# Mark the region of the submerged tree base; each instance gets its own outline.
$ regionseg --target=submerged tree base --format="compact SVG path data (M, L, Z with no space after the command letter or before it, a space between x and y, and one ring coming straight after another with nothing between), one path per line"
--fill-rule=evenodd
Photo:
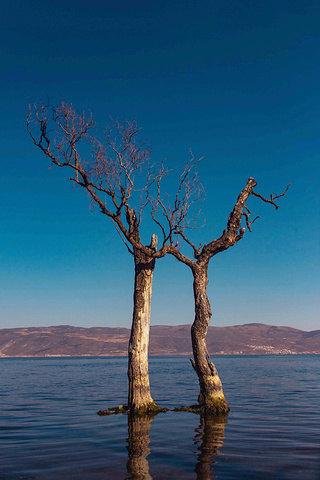
M208 415L221 416L227 416L230 410L226 401L224 397L220 398L213 397L207 398L205 404L195 404L188 407L183 406L174 408L173 411L186 411L197 414L205 415L210 414Z
M98 415L103 416L118 414L127 414L128 412L128 406L126 405L120 405L116 407L111 407L106 410L99 410L97 413Z
M164 413L168 411L168 409L159 407L155 402L151 402L151 403L143 405L139 407L129 409L128 405L120 405L116 407L112 407L105 410L101 410L96 413L100 416L103 416L119 414L128 414L133 415L142 416L150 414L155 414L163 412Z
M182 406L171 409L176 412L182 411L186 411L197 414L206 415L211 415L219 417L223 417L227 416L230 410L224 397L216 398L218 397L206 398L205 404L196 404L186 407ZM163 412L164 413L170 409L160 407L154 402L143 405L138 408L133 409L129 409L128 405L120 405L115 407L111 407L106 410L101 410L96 413L100 416L105 416L119 414L126 414L139 416L152 415Z

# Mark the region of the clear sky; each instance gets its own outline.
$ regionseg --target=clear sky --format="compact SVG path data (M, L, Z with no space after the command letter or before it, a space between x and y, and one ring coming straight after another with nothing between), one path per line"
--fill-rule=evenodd
M281 208L277 211L252 196L248 207L261 218L236 246L211 259L208 289L214 315L210 324L222 326L254 322L291 326L307 330L319 329L319 250L320 68L320 3L315 0L239 1L191 0L84 1L80 0L11 0L2 7L0 24L1 76L1 246L0 250L1 292L0 328L64 324L83 326L130 326L132 310L133 261L105 215L90 211L85 192L73 188L64 169L50 168L48 160L31 142L25 127L28 103L66 99L79 109L90 108L100 126L107 125L110 117L136 119L142 129L142 135L151 146L155 162L166 158L169 165L181 167L190 156L190 147L196 157L204 157L199 167L199 174L207 193L203 214L207 221L205 228L194 233L193 241L206 243L220 235L239 193L251 175L258 181L257 191L265 195L283 191L289 182L294 181L287 195L279 201ZM192 277L188 268L170 257L157 262L154 281L151 324L185 324L193 321Z

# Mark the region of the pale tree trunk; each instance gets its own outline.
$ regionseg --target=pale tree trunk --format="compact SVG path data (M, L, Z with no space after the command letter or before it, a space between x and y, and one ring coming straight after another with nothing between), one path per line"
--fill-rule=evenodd
M143 413L160 409L151 398L148 365L148 360L149 338L150 322L152 287L153 276L155 265L155 260L135 248L134 254L135 268L134 305L131 333L128 350L128 375L129 381L128 408L131 413ZM152 239L151 247L155 249L157 244L157 237L153 234Z
M194 360L192 363L199 379L200 391L198 399L199 406L206 412L220 415L225 414L230 410L225 399L221 382L217 371L209 356L206 344L206 337L210 320L212 314L207 292L208 277L207 272L208 265L206 264L198 265L192 269L194 278L193 284L195 305L195 318L191 330L192 344Z

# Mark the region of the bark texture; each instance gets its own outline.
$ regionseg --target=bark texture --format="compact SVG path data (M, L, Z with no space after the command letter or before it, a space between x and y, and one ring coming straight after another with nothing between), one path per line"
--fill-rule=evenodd
M220 415L226 414L229 410L227 402L224 396L222 385L217 371L209 356L206 344L206 337L210 320L212 314L210 304L207 293L208 276L207 275L207 264L193 268L194 281L193 284L195 304L195 318L191 330L192 344L194 360L192 362L194 368L198 376L200 389L198 400L199 405L205 412Z
M129 381L128 408L131 413L144 413L150 411L157 410L158 408L151 397L148 366L148 354L152 289L153 276L155 265L155 260L139 250L134 248L135 273L134 296L134 306L131 333L128 350L128 375ZM155 250L157 245L157 237L153 235L150 247Z

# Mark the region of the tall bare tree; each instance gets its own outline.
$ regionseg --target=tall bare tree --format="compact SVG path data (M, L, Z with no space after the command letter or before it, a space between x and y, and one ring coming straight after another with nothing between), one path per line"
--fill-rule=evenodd
M73 173L68 179L87 191L92 203L98 206L100 210L113 224L130 254L133 256L135 269L133 318L128 351L128 377L129 381L128 410L132 413L137 413L160 410L151 397L148 367L149 330L153 275L155 266L155 258L165 255L164 245L157 251L157 235L152 235L150 244L143 245L140 236L140 229L143 210L148 203L145 198L154 180L150 163L150 150L136 140L139 129L134 121L121 123L115 120L111 128L105 129L103 143L98 141L94 121L90 112L78 113L70 103L62 102L58 107L50 105L30 106L27 121L27 129L34 143L56 166L67 169ZM139 184L138 179L140 173L145 173L144 183L140 189L141 199L138 207L130 207ZM83 152L89 155L90 160L85 159Z
M56 166L69 168L74 174L68 179L86 190L91 199L112 222L128 250L134 257L135 271L133 319L128 351L128 376L129 380L128 409L131 413L159 411L151 396L148 368L148 355L150 316L153 274L156 260L169 252L192 270L195 307L195 318L191 329L193 352L192 364L198 376L200 388L197 410L221 415L229 410L218 373L210 358L206 345L206 338L209 322L212 314L207 292L209 262L212 257L234 245L243 238L246 229L240 225L243 216L248 230L256 219L249 221L250 213L246 203L251 194L279 209L274 200L286 194L289 187L280 195L272 194L269 200L253 190L257 183L253 178L249 178L228 218L227 226L220 237L202 246L196 247L186 235L186 229L195 227L199 215L198 202L202 200L204 192L195 172L196 160L187 161L170 207L161 196L160 185L162 179L168 172L162 164L159 173L152 175L149 161L150 151L135 140L139 130L135 122L114 123L113 128L105 130L104 143L99 142L94 132L95 124L91 114L79 113L68 103L63 102L58 107L48 106L30 107L27 122L28 131L35 144ZM143 209L151 204L151 216L163 234L162 246L157 250L157 235L152 235L150 245L144 245L139 237ZM141 188L141 202L139 207L132 208L131 204L137 185L136 178L141 171L146 172L145 182ZM177 237L192 247L194 259L190 258L181 252ZM91 147L91 159L87 162L78 148L84 145ZM194 206L196 214L192 216ZM155 187L155 194L150 190ZM159 211L163 216L160 220Z
M198 214L191 225L187 215L191 205L202 198L202 188L194 171L197 162L192 162L180 177L180 183L175 197L170 206L162 197L160 190L160 176L158 180L157 196L148 199L152 205L152 215L155 222L159 224L160 212L162 220L161 226L164 238L168 239L168 245L166 251L190 268L193 275L193 285L195 312L195 317L191 329L193 356L191 362L197 374L199 380L200 392L198 398L198 405L194 405L188 408L202 413L225 414L230 410L223 392L223 387L216 368L211 360L206 344L206 337L210 320L212 315L210 303L207 292L208 278L208 266L211 258L237 244L244 236L245 228L241 226L243 217L248 229L251 233L251 226L259 216L250 222L250 211L246 204L249 197L254 196L278 209L275 200L285 195L289 187L280 195L272 194L269 199L258 193L254 189L257 183L253 178L249 178L244 188L239 195L233 209L229 215L226 228L220 237L211 241L207 244L197 246L186 236L186 229L194 227ZM190 258L181 252L180 244L177 240L179 237L192 248L194 258ZM165 220L163 224L163 216Z

